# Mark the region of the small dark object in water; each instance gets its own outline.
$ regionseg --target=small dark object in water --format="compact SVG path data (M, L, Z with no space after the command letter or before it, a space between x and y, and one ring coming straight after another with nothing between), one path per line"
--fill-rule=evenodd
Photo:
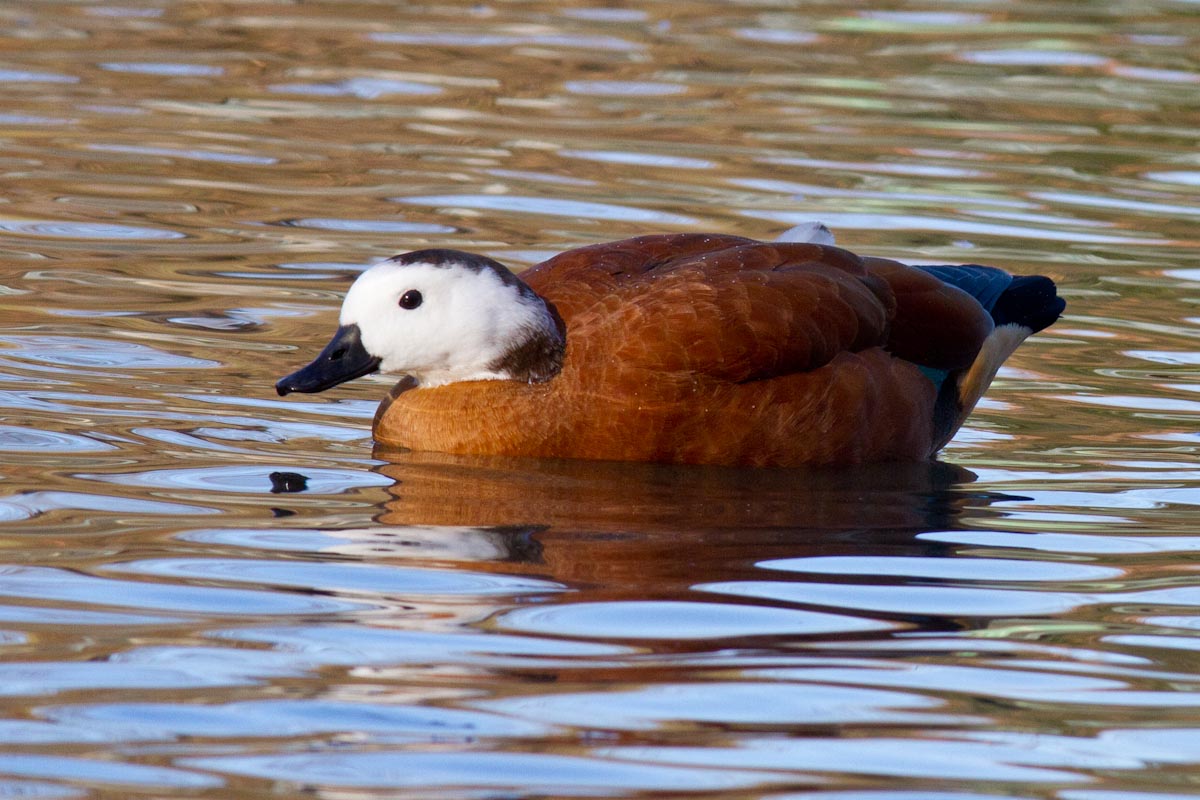
M297 493L307 491L307 477L301 474L292 472L272 472L269 476L272 485L271 492L275 494L284 493Z

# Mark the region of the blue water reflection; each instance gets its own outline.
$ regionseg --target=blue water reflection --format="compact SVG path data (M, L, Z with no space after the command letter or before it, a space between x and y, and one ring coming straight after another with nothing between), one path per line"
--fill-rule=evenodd
M445 225L426 223L406 222L392 219L380 220L359 220L324 218L310 218L306 219L289 220L286 224L297 227L323 230L366 233L410 234L425 234L452 233L455 229Z
M115 445L99 441L85 436L7 425L0 425L0 452L83 452L108 451L116 449Z
M11 349L0 350L0 357L11 357L59 367L111 369L201 369L219 367L221 362L178 355L139 343L107 339L62 336L9 335L0 337L0 344L8 345Z
M659 97L684 94L688 91L687 86L651 81L606 81L568 81L563 85L569 93L602 96L649 97Z
M368 35L372 41L387 44L465 47L509 47L525 45L539 45L553 47L590 49L623 52L641 50L641 44L613 36L603 35L577 35L550 33L513 34L468 32L457 33L441 32L381 32Z
M638 153L623 151L564 150L559 153L565 157L577 158L607 163L687 169L710 169L717 165L711 160L676 155L662 154Z
M99 759L27 754L0 754L0 772L25 777L42 778L60 781L79 781L111 788L137 791L144 790L197 789L219 787L225 782L217 777L193 771L128 763L116 763Z
M0 522L29 519L50 511L73 510L142 516L177 515L208 515L221 513L218 509L205 506L136 498L119 497L103 494L54 491L30 491L0 498Z
M883 621L814 611L702 602L656 601L629 601L600 603L574 603L519 609L505 613L496 622L501 629L548 635L628 639L710 639L728 637L809 635L887 630L901 626Z
M747 787L768 781L770 777L732 769L701 769L633 763L625 761L584 758L564 755L511 752L494 753L416 752L328 752L302 755L232 756L187 760L191 766L234 774L288 781L315 781L338 787L409 789L430 791L445 788L506 793L523 790L572 795L607 794L616 791L681 791L700 792Z
M212 65L166 62L103 62L98 65L103 69L115 72L172 77L215 77L225 74L225 69L219 66Z
M519 717L580 727L593 727L616 731L648 730L672 724L695 723L770 726L814 726L864 723L884 725L976 725L986 720L938 712L944 704L939 700L914 694L846 686L757 682L749 679L736 682L707 681L690 684L664 684L621 692L611 691L552 694L529 698L512 698L472 704L485 709Z
M180 158L203 161L212 161L222 163L250 165L269 165L278 163L278 159L273 157L252 155L232 152L224 152L209 150L110 144L92 144L89 148L99 152L122 153L137 155L163 156L169 158Z
M21 598L85 603L94 606L108 606L145 609L155 611L230 615L244 614L248 608L258 615L307 614L332 613L365 609L364 604L347 600L336 600L309 593L289 593L189 585L178 583L155 583L90 576L53 568L0 565L0 597Z
M270 87L275 92L319 96L346 96L364 99L373 99L395 95L435 95L444 91L438 87L423 83L385 78L355 77L335 82L315 83L297 83L277 84Z
M999 617L1061 614L1087 605L1094 600L1086 596L1065 592L1040 592L956 586L869 585L804 582L745 581L701 584L698 589L724 595L762 599L785 603L805 603L828 607L888 613L900 615L984 616Z
M398 202L407 204L491 210L553 216L666 225L688 225L694 223L694 219L682 215L608 203L577 201L554 197L542 197L503 195L432 195L393 198Z
M40 71L15 69L0 69L0 80L7 82L56 83L73 84L80 80L75 76Z
M37 237L95 240L153 240L176 239L184 238L185 234L172 230L93 222L82 223L57 220L24 220L0 219L0 233L18 234Z
M290 471L287 465L244 467L239 466L148 470L126 474L80 474L79 477L89 480L126 486L242 493L271 493L277 484L271 478L273 473ZM389 485L388 479L371 473L353 469L306 468L304 472L306 491L316 494L337 494L364 487Z
M171 740L189 736L217 737L230 736L287 737L328 733L368 735L375 741L400 742L408 740L468 741L478 737L540 737L554 731L549 725L480 710L473 710L314 699L295 700L281 699L214 704L138 703L73 706L49 710L42 727L53 730L60 741L71 741L71 736L105 738L111 741L142 741ZM6 730L0 725L0 741Z
M230 560L208 559L160 559L111 566L108 571L181 579L251 583L256 585L291 586L341 595L349 593L371 595L481 595L504 594L522 595L561 591L563 587L547 581L498 575L474 574L460 570L433 570L369 564L331 564L243 559Z

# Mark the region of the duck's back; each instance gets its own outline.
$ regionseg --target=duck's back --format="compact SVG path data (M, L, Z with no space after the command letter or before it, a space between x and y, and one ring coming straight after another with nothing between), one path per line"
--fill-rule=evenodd
M940 389L946 378L970 369L993 328L993 318L975 297L933 273L883 259L861 258L838 248L812 244L759 243L742 237L683 234L643 237L568 251L523 273L520 278L549 302L566 327L567 350L561 375L541 385L489 380L392 394L377 414L376 438L406 447L469 453L767 465L787 465L921 459L931 456L961 420L938 410Z
M908 361L938 369L968 367L992 327L991 317L972 296L930 273L885 259L858 257L845 250L825 245L764 243L738 237L682 234L644 237L568 251L524 273L521 278L554 305L575 337L621 355L621 363L656 369L686 369L732 381L759 380L817 368L844 351L859 352L877 345Z

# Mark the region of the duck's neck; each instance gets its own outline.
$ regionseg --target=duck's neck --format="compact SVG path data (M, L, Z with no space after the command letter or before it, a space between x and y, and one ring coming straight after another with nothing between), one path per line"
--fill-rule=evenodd
M539 316L532 325L525 327L504 352L489 365L489 370L495 373L497 378L530 383L539 383L547 381L558 375L562 368L565 351L565 326L557 313L547 301L537 295L546 312Z
M524 383L542 383L552 379L561 372L565 351L565 326L560 317L550 304L531 290L527 290L524 318L517 324L509 327L504 340L488 348L474 364L460 364L453 368L424 370L408 373L420 388L431 388L457 382L488 380L514 381Z

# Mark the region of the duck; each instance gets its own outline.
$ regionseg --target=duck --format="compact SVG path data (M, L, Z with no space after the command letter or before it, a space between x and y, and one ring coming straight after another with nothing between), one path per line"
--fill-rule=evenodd
M915 266L839 248L821 227L799 241L760 241L735 235L696 233L653 234L570 249L518 274L488 256L449 249L423 249L395 256L364 270L347 290L334 336L311 363L276 382L278 395L320 392L372 372L393 373L399 378L373 416L372 437L385 449L466 455L783 468L928 461L954 436L1006 360L1026 338L1057 321L1066 306L1051 278L978 265Z

